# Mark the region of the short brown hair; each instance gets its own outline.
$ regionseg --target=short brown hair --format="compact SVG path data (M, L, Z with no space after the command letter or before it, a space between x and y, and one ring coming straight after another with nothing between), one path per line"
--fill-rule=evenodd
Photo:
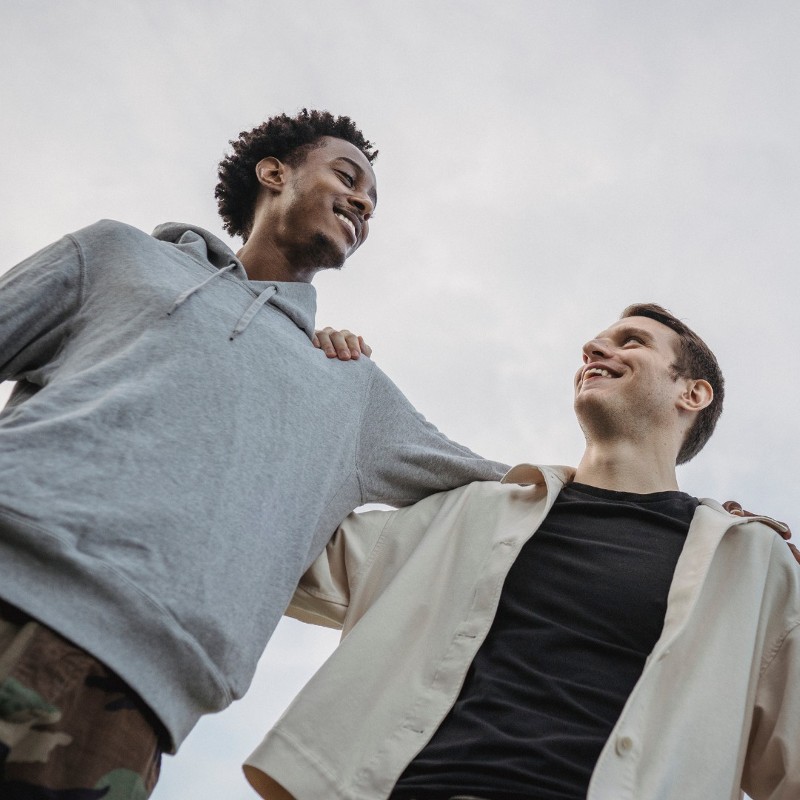
M699 412L693 425L687 432L676 460L679 465L688 462L702 449L712 434L722 410L724 395L724 379L715 355L701 338L685 324L664 308L654 303L632 304L620 314L620 319L636 316L648 317L670 328L678 335L680 343L677 360L672 366L675 378L702 379L708 381L713 390L713 398L711 403Z

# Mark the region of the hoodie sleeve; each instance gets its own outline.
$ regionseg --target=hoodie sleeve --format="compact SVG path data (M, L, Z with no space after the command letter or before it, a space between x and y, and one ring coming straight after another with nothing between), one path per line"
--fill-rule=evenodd
M65 237L25 260L0 277L0 381L20 379L27 371L41 367L53 358L68 332L76 310L80 305L84 274L83 262L77 246L71 237Z
M508 469L507 465L485 459L465 447L450 440L416 411L396 386L379 368L375 367L367 398L357 456L363 503L377 502L397 506L408 505L436 492L448 490L475 481L499 480Z

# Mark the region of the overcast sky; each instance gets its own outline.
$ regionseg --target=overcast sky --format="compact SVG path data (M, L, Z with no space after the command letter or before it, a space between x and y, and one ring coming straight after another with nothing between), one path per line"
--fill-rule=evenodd
M696 328L716 352L727 377L726 409L708 449L678 474L683 489L699 496L734 497L750 508L789 520L800 537L800 516L795 503L800 441L797 362L800 241L800 4L793 1L596 2L563 0L354 2L350 0L277 2L6 0L2 1L0 112L3 176L0 206L4 269L66 232L108 216L149 230L164 220L191 222L222 235L213 197L217 165L231 138L273 114L309 106L352 116L378 148L379 205L369 240L341 272L318 277L319 322L359 330L375 348L375 358L425 415L452 437L499 460L575 463L583 443L571 410L571 383L583 342L611 322L632 301L659 301ZM331 632L283 623L267 651L248 697L224 713L200 723L176 759L167 758L155 800L254 798L238 766L336 641ZM320 409L335 424L336 409Z

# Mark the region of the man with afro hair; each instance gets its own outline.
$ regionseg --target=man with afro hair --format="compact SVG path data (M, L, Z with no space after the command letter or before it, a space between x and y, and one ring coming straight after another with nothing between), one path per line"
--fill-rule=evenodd
M332 358L312 346L316 294L310 282L319 269L338 268L366 239L377 196L373 146L349 118L305 109L295 116L278 115L232 142L232 153L221 162L216 195L226 230L245 241L237 254L214 235L193 225L165 223L150 236L126 224L105 220L66 236L15 267L0 278L0 379L17 381L10 401L0 415L0 796L146 798L156 783L162 751L174 752L202 714L219 711L246 692L261 653L301 577L349 511L371 501L401 506L472 481L497 479L505 470L448 439L422 417L370 359L361 358L354 336L324 341Z
M350 118L345 116L335 117L328 112L304 109L295 118L284 114L273 117L251 131L241 133L239 138L230 142L233 152L219 164L219 182L215 190L220 215L224 222L225 229L233 236L240 236L246 242L252 229L254 208L260 187L255 165L267 154L291 166L296 166L303 161L311 148L323 146L323 136L339 139L356 147L371 165L379 154Z

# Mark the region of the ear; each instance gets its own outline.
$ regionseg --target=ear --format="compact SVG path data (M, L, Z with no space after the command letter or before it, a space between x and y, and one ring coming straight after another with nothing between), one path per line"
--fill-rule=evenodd
M698 412L707 407L712 402L714 394L713 389L709 382L703 379L694 379L686 381L684 388L679 397L677 403L678 407L684 410L694 412Z
M281 161L274 157L266 157L258 162L255 167L256 175L260 185L272 191L277 192L282 191L286 184L286 167Z

